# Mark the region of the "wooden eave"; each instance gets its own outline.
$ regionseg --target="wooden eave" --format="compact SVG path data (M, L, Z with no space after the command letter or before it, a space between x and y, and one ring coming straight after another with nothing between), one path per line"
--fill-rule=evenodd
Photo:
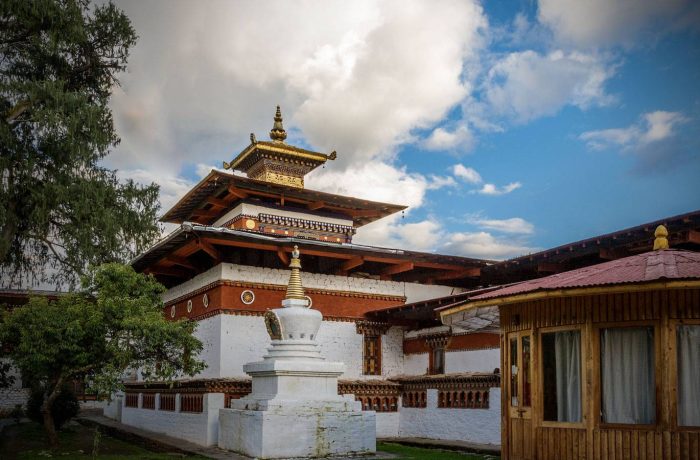
M168 211L161 218L161 222L178 223L189 221L204 225L211 224L243 200L253 200L258 199L272 201L280 205L291 204L303 211L341 215L351 219L356 228L405 209L407 206L378 202L266 182L242 177L219 171L213 170Z
M225 254L233 249L237 251L262 251L274 254L280 268L284 268L294 245L298 245L302 253L302 258L311 256L326 260L329 274L347 274L351 271L373 272L373 276L388 280L399 280L415 271L423 273L425 278L429 279L445 273L465 273L465 280L474 274L474 270L464 271L468 268L478 269L486 265L487 261L454 256L379 248L349 244L340 244L286 237L276 238L248 232L194 225L190 228L186 225L131 262L136 271L151 273L159 277L166 277L172 281L185 280L219 263L228 261ZM454 277L448 283L458 283L463 280Z
M667 228L671 247L681 249L700 250L700 210L662 219L606 234L570 243L535 253L495 263L482 269L482 278L484 285L510 283L597 264L603 261L621 258L651 250L653 246L653 231L659 225L663 225Z
M569 288L548 290L544 289L520 294L463 302L440 311L439 312L441 318L465 311L485 307L502 306L545 299L571 297L619 294L633 292L641 292L658 290L687 289L700 288L700 280L696 279L684 280L673 279L675 280L664 280L636 283Z

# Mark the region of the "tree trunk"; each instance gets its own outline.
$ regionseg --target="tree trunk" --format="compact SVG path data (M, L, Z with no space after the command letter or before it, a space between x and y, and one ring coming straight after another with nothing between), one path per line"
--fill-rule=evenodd
M6 216L5 223L0 226L0 264L6 261L6 258L14 239L17 228L16 216L14 214L16 206L14 202L10 201L6 210Z
M49 440L50 447L54 449L59 447L59 441L51 410L53 403L60 393L63 382L63 377L59 377L50 393L45 398L41 408L41 412L43 417L44 427L46 433Z
M42 412L44 428L48 438L50 447L53 449L59 448L59 441L57 432L54 423L51 411L50 406L47 407L47 400L45 400L42 406L41 412Z

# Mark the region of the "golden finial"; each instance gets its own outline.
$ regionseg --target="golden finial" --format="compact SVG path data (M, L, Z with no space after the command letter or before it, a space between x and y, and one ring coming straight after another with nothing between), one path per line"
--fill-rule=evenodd
M301 280L300 272L301 266L299 255L300 255L297 244L295 245L289 267L291 271L286 294L286 299L296 299L305 300L305 295Z
M669 245L667 237L668 237L668 231L664 225L659 225L656 229L654 233L655 238L654 243L653 250L659 250L668 249Z
M283 127L283 121L281 113L280 106L277 104L276 113L274 118L274 122L272 130L270 132L270 137L273 141L280 142L284 142L287 136L287 134Z

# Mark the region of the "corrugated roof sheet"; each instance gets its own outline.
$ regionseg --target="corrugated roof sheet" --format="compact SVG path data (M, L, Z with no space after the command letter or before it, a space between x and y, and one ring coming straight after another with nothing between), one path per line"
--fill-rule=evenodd
M700 279L700 253L695 252L667 249L669 250L653 251L600 264L548 276L543 278L527 281L470 298L470 301L498 298L537 291L600 286L620 284L642 283L659 280Z

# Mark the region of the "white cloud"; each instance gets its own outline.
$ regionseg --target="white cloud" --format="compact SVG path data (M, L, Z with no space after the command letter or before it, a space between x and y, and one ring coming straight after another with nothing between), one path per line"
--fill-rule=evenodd
M122 76L122 89L115 93L112 105L116 124L123 141L109 161L120 168L166 168L176 174L195 157L199 162L210 163L228 160L246 145L249 131L255 131L262 140L270 126L275 103L281 103L291 141L300 136L320 151L338 150L338 165L392 155L394 146L411 138L411 129L432 127L471 90L468 82L461 81L464 62L475 59L484 45L483 35L488 25L481 7L475 0L438 3L354 1L352 9L345 2L303 3L208 2L202 5L185 2L119 2L133 21L140 39L131 54L129 72ZM260 21L250 21L255 17L265 17Z
M453 174L458 177L471 184L480 184L483 180L480 174L474 169L470 167L466 167L461 164L455 164L452 168Z
M537 248L530 247L523 243L515 241L511 238L498 238L487 232L468 232L454 233L449 236L443 250L447 252L471 257L493 259L503 259L515 257L536 251Z
M570 105L583 109L610 104L614 99L605 92L604 84L613 74L613 68L598 56L576 52L566 53L562 51L555 51L545 55L529 50L510 54L495 63L489 71L484 86L484 96L488 110L494 115L508 118L517 123L524 123L540 117L554 115L565 106Z
M616 45L632 45L641 33L653 31L659 33L666 31L675 26L682 26L681 22L685 22L684 17L695 15L697 20L697 4L690 0L539 0L538 18L540 22L551 28L557 38L562 42L584 47L594 47Z
M506 194L510 193L519 188L523 185L519 182L513 182L503 186L499 187L494 184L490 183L485 183L481 189L475 190L471 192L486 195L497 196Z
M617 146L627 151L642 148L650 144L671 138L675 133L675 128L680 124L684 123L689 120L678 112L656 111L641 115L639 121L625 128L615 128L583 132L579 137L591 150L602 150Z
M473 135L469 129L465 124L461 124L453 130L449 131L441 127L434 129L430 135L422 144L426 149L433 150L449 150L459 147L468 150L472 148L474 140Z
M505 219L492 219L477 217L469 220L469 222L473 224L486 229L493 230L504 233L517 234L534 234L534 225L531 223L521 218L517 217Z

